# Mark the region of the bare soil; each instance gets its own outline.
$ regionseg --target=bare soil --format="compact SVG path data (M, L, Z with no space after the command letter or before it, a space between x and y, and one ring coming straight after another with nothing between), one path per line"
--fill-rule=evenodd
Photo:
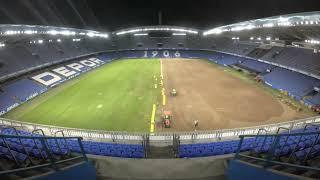
M311 115L305 112L298 112L282 102L268 92L259 87L242 80L238 77L227 72L222 68L217 68L217 66L207 61L203 60L162 59L161 61L163 68L165 94L167 98L167 102L163 109L166 110L171 110L173 114L172 127L164 129L157 129L157 131L187 131L194 130L194 121L199 120L199 126L196 130L208 130L232 128L253 126L258 125L280 122L307 117ZM170 96L170 92L174 87L179 94L175 97Z

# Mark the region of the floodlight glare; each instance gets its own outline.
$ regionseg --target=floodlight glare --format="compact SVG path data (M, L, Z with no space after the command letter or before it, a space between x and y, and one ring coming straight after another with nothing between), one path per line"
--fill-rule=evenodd
M147 36L149 34L145 33L135 33L134 36Z

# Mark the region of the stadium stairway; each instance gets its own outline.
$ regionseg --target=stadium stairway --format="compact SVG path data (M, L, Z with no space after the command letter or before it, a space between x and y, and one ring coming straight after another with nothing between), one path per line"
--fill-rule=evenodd
M161 147L157 146L150 146L150 150L148 154L147 158L154 159L166 159L173 158L177 157L175 156L175 152L173 151L173 147L171 146L165 146Z

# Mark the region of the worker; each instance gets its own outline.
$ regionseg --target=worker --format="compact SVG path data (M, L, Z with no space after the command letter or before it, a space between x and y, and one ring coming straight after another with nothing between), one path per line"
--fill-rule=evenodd
M196 131L199 125L199 121L197 120L195 120L194 123L194 127L195 131Z

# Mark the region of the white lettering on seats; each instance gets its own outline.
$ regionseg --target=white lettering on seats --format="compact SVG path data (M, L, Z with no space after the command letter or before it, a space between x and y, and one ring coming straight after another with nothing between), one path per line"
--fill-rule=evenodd
M53 73L49 72L46 72L42 73L32 77L32 79L36 80L38 82L47 86L49 86L55 83L60 81L62 78L59 76Z

